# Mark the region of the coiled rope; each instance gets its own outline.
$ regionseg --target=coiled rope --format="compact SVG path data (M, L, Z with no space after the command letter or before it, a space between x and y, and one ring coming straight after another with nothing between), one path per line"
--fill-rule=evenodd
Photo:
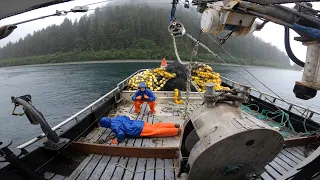
M308 131L306 128L305 123L306 119L305 118L304 124L304 128L305 132L301 133L296 132L290 120L289 114L285 112L282 110L272 111L264 109L260 110L262 111L260 112L259 106L255 104L250 104L248 105L241 105L240 108L244 111L260 120L265 120L269 126L274 127L279 127L281 131L279 131L282 135L283 137L288 138L289 136L289 132L292 132L296 134L301 137L316 135L320 135L320 129L319 129L315 131ZM280 115L281 117L280 123L274 122L275 118L279 117ZM255 110L251 109L253 107L257 108Z

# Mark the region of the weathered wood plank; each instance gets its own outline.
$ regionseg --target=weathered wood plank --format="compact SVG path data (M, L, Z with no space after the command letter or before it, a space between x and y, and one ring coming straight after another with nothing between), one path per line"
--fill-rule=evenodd
M273 168L279 173L282 175L286 173L287 171L287 170L278 164L274 161L271 162L267 165L269 165Z
M281 151L281 153L282 153L289 158L298 164L302 161L301 160L292 154L292 153L285 150Z
M277 163L287 171L291 170L293 168L288 164L286 163L288 162L286 162L281 159L277 157L273 160Z
M279 158L285 162L290 166L293 168L294 167L298 164L297 163L290 159L286 156L280 152L277 156Z
M112 158L109 156L103 156L96 167L92 173L89 178L91 180L96 180L100 179L101 176L107 166L109 161Z
M111 158L101 177L100 179L107 180L107 179L111 179L114 171L116 167L116 165L118 162L120 158L119 156L113 156L115 157L111 157Z
M99 142L99 141L103 142L107 140L105 139L110 135L111 131L111 129L107 128L109 129L105 129L107 130L101 135L97 141Z
M88 164L85 168L80 174L80 175L76 178L80 180L87 179L89 178L91 174L94 170L97 165L102 157L101 155L95 155Z
M122 156L129 157L150 158L166 158L171 159L176 157L176 152L179 150L178 147L155 147L157 148L151 147L134 147L124 146L126 147L120 146L112 146L101 144L97 144L81 142L73 142L71 146L71 150L78 152L81 152L89 154L94 154L112 156Z
M156 169L155 174L155 180L164 180L164 169ZM156 159L156 168L163 168L165 167L164 160L162 159L158 159L160 158Z
M142 172L140 171L144 171L146 168L146 158L139 158L137 162L137 166L135 171L137 172L141 172L141 173L135 173L134 176L134 180L140 180L144 179L144 176L145 172Z
M175 178L174 167L172 159L164 159L165 167L166 168L165 171L165 180L174 180Z
M273 180L275 179L266 172L265 171L262 175L261 173L261 178L264 180Z
M302 151L301 149L297 147L292 147L294 148L290 148L295 151L305 158L306 158L304 155L303 149Z
M155 172L155 170L150 170L154 168L155 168L155 164L156 160L153 158L148 158L147 160L146 169L151 169L147 171L146 171L145 175L145 179L148 180L154 180Z
M122 167L116 167L116 168L112 177L112 180L121 180L124 175L125 170L126 169L122 168L123 167L126 167L128 162L130 158L128 157L120 157L120 160L118 164L121 166L122 166Z
M81 142L87 142L93 138L98 131L100 129L96 128L94 129L88 134L87 135L87 136L83 138Z
M131 158L130 158L126 168L130 170L132 170L130 171L126 170L125 171L125 175L124 173L123 179L126 180L126 179L130 180L133 178L134 174L134 173L131 172L131 171L135 171L136 163L138 159L139 158L133 157Z
M311 136L309 137L304 137L296 138L286 139L284 142L286 148L292 147L303 146L315 141L316 141L316 136Z
M93 143L97 142L98 139L103 135L106 130L106 128L98 127L100 128L96 128L98 129L97 133L93 136L94 137L87 142L89 142Z
M286 149L285 150L292 154L296 157L301 160L301 161L305 159L305 157L301 155L292 149L290 148Z
M65 178L66 177L58 174L57 174L50 180L64 180Z
M274 178L277 179L281 177L281 174L280 174L270 166L268 164L265 168L268 173Z
M299 154L299 157L300 155L302 159L303 158L302 160L306 158L303 151L300 149L296 147L294 147L290 149L292 149L292 150Z
M72 180L76 179L79 175L85 168L90 161L93 157L94 155L91 154L87 156L82 162L73 172L70 176L65 179L67 179L70 180L68 179Z

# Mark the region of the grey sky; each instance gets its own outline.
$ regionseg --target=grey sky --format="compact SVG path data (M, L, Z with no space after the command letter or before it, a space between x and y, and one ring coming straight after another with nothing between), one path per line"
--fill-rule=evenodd
M0 45L1 47L8 43L9 41L14 42L24 37L28 34L33 32L33 31L41 29L53 24L61 24L65 17L67 17L74 20L84 15L84 13L70 13L66 16L58 17L52 17L20 25L18 27L10 36L0 41ZM2 20L0 21L0 25L10 24L37 17L41 16L55 13L56 10L69 10L75 6L85 5L90 3L101 2L102 0L77 0L52 6L29 12ZM281 26L272 23L268 23L260 32L254 32L253 34L258 37L265 41L270 43L276 46L283 51L285 51L284 46L284 28ZM293 40L293 36L298 35L291 30L291 44L293 51L297 57L304 61L306 51L306 47L300 43ZM108 3L103 3L99 4L90 6L90 9L95 8L101 6L106 6ZM313 3L315 9L320 9L320 3ZM170 6L169 4L172 0L168 0L168 6ZM86 13L89 14L93 12L93 11ZM292 7L294 5L287 5ZM166 31L166 29L163 30Z

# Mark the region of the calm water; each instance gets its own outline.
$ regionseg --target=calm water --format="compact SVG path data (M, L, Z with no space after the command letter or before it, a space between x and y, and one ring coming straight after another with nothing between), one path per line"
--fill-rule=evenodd
M51 126L54 126L72 115L88 105L115 87L117 83L139 69L157 67L159 63L147 63L123 63L107 64L109 63L95 64L63 65L55 66L22 67L0 68L0 138L10 138L14 141L14 145L18 145L40 134L41 132L40 127L31 125L25 116L20 117L12 116L11 113L13 106L10 99L11 96L18 96L28 94L32 95L33 105L42 112ZM320 96L308 101L299 100L295 98L292 91L295 81L301 78L302 72L268 68L252 67L248 67L249 71L259 78L263 82L282 97L298 104L320 111ZM238 74L227 66L213 65L214 70L221 73L225 77L241 82L246 82ZM233 67L240 73L262 91L268 91L248 74L239 67Z

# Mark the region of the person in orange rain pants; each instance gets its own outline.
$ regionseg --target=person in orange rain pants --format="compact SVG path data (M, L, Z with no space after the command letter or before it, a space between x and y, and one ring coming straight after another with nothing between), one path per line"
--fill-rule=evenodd
M112 139L111 143L116 144L121 142L125 139L126 135L128 137L170 137L178 135L180 135L182 131L182 125L180 124L168 123L161 123L151 124L147 122L145 122L141 120L131 120L129 117L125 116L118 116L114 118L103 117L100 122L100 126L106 128L110 128L115 135L116 135L116 139Z
M140 106L143 102L147 102L150 108L152 114L154 114L157 112L155 111L156 101L155 103L156 98L154 94L151 90L147 88L146 84L143 82L142 81L139 85L139 88L132 97L132 100L135 107L135 113L139 113L140 111Z

